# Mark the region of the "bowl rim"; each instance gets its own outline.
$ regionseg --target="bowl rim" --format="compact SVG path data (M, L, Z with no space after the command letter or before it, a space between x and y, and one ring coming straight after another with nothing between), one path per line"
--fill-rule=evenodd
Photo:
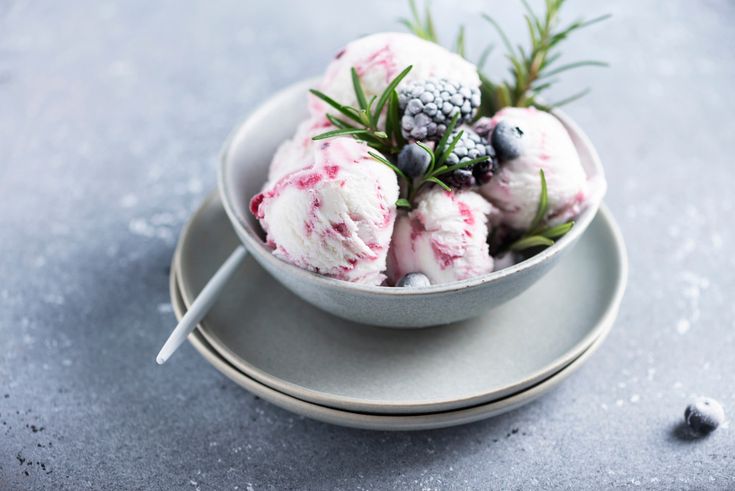
M261 239L253 228L239 216L231 202L236 197L230 195L227 176L232 161L229 157L235 141L239 135L248 130L252 121L268 112L282 98L289 96L294 92L303 92L305 96L308 88L315 86L320 78L312 77L295 82L279 90L253 110L238 124L232 130L224 142L220 152L218 172L218 189L222 204L236 233L251 254L259 261L265 261L271 266L298 279L331 289L374 295L391 296L437 295L480 286L501 281L506 277L531 269L549 260L562 252L585 232L597 213L602 203L602 197L589 204L579 216L571 230L551 246L528 259L504 269L462 280L415 288L401 288L354 283L321 275L304 269L277 258ZM550 113L561 121L569 133L574 135L588 152L592 167L593 173L587 173L588 179L593 176L604 177L604 170L596 149L587 135L571 118L559 109L554 109Z

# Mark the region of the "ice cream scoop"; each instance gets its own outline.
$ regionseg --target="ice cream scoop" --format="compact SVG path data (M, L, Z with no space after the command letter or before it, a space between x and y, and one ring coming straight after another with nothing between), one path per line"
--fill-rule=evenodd
M317 143L312 140L312 137L330 130L334 128L326 118L322 117L312 117L302 122L298 127L294 135L289 139L280 144L273 156L269 170L267 187L270 183L273 183L288 173L305 168L314 164L314 149Z
M471 88L479 88L480 82L475 65L435 43L423 40L411 34L386 32L365 36L349 43L337 53L336 57L328 66L324 75L317 88L342 104L356 107L358 103L351 78L351 68L355 68L368 100L373 96L379 96L393 78L410 65L414 66L398 87L412 82L438 78L460 83ZM322 115L333 110L319 98L309 95L309 109L312 115Z
M476 192L467 190L450 192L436 187L418 196L415 209L396 220L388 261L388 279L394 283L408 273L421 272L430 279L432 285L465 279L493 272L493 259L490 255L487 242L488 232L488 217L494 212L491 204Z
M547 183L548 195L548 212L547 219L550 224L560 223L577 216L591 200L599 200L605 191L605 181L601 176L589 181L573 143L562 123L550 113L532 108L504 108L491 118L482 118L475 124L475 130L493 142L494 146L504 149L499 154L510 158L500 162L500 168L490 181L481 187L480 191L500 212L502 223L514 229L524 231L529 227L537 211L541 187L539 170L543 169Z
M316 142L313 147L313 165L288 173L271 183L251 200L250 209L267 235L267 244L277 257L302 268L330 277L363 284L380 285L385 278L386 260L396 214L395 203L398 197L399 189L395 172L367 155L370 147L348 136Z

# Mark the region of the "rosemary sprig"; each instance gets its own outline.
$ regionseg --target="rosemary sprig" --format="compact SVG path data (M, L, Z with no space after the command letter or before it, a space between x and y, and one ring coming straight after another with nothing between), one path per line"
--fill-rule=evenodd
M510 62L511 80L488 85L483 81L484 93L495 95L490 100L493 107L488 108L493 112L507 105L520 107L535 106L547 110L552 107L557 107L577 99L585 94L587 90L581 92L563 100L546 104L539 101L539 95L558 81L552 77L571 69L587 66L608 66L604 62L593 60L584 60L560 65L556 63L561 54L558 50L559 44L575 31L607 19L609 15L600 16L589 20L579 19L563 27L558 27L560 23L559 14L566 0L545 0L545 11L541 14L535 13L526 0L521 0L525 9L524 19L528 30L529 46L524 48L521 44L514 47L500 25L493 18L486 14L482 16L496 31L507 51L506 57Z
M574 222L570 221L557 225L548 227L544 227L544 222L548 209L548 195L547 184L543 169L540 170L541 185L541 189L537 211L527 233L513 243L509 247L510 250L517 251L538 247L547 247L553 245L556 239L560 238L568 232L574 226Z
M352 136L385 154L397 153L405 142L400 132L398 99L396 91L396 87L411 70L413 66L408 66L391 81L379 97L374 96L368 99L364 91L358 74L355 68L351 69L352 82L358 104L358 107L347 106L316 89L310 89L311 93L338 111L347 121L331 114L327 114L327 119L338 128L315 136L311 139L318 140L341 136ZM378 122L387 103L386 126L385 131L378 128Z
M406 142L401 133L399 118L398 96L396 90L398 85L413 67L409 66L391 81L379 97L374 96L368 100L356 70L352 67L351 76L358 107L346 106L317 90L311 88L311 93L325 102L347 118L350 122L328 113L327 118L337 128L312 137L316 141L341 136L350 136L363 141L385 155L396 155ZM442 137L433 150L422 142L416 142L431 157L431 163L425 174L415 180L409 177L387 158L375 152L369 152L370 157L389 167L405 182L406 196L397 200L396 205L400 207L411 208L414 197L426 184L433 183L451 192L451 188L439 178L458 169L472 166L489 158L481 157L449 166L444 163L464 134L461 130L449 141L450 136L457 126L460 114L458 112L452 119ZM378 129L378 120L387 104L385 131Z
M461 130L449 142L449 137L456 128L460 116L458 112L452 119L442 137L433 150L421 141L415 143L429 155L430 163L425 173L414 180L401 171L398 167L384 157L373 152L368 152L371 157L394 170L398 176L406 182L406 198L398 199L397 206L411 208L413 200L422 188L428 184L435 184L450 192L450 187L440 179L442 176L450 174L456 170L473 166L478 163L488 160L490 156L485 156L465 161L452 165L445 165L445 161L463 135Z
M566 0L544 0L545 11L537 15L526 0L521 0L525 10L524 19L528 30L529 46L514 45L496 20L484 13L483 17L497 33L506 50L506 57L510 64L511 80L494 81L482 71L493 46L489 46L483 52L477 64L481 83L481 105L478 116L490 116L500 109L507 106L525 107L532 106L545 110L564 105L578 99L588 93L588 88L564 99L549 103L541 102L539 96L558 81L556 76L566 71L585 66L608 66L604 62L593 60L583 60L559 65L557 62L561 55L558 48L560 43L576 31L607 19L611 15L604 15L588 20L580 19L560 28L559 14ZM413 0L409 0L412 19L399 19L413 34L432 42L439 43L433 24L431 13L427 4L422 18ZM465 57L465 29L461 26L454 44L454 51Z

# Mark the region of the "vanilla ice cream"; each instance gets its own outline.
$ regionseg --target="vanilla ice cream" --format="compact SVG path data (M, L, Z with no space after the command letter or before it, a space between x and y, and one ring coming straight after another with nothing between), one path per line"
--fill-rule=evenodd
M305 168L314 164L314 148L318 144L311 139L317 135L335 129L327 119L323 117L312 117L302 122L298 127L293 137L281 143L275 153L270 165L267 186L271 183L273 183L288 173Z
M316 88L342 104L357 107L358 103L354 90L351 75L351 68L355 68L359 76L365 93L368 100L374 95L379 97L393 78L410 65L414 66L398 87L411 82L425 80L432 78L441 78L460 83L471 88L480 86L480 82L476 66L454 53L434 43L423 40L412 34L387 32L369 35L351 42L338 52L335 58L329 65L321 81ZM310 94L309 99L309 108L312 115L322 115L327 112L336 113L327 104Z
M501 164L498 171L491 180L480 188L481 194L500 210L502 223L518 230L526 230L530 225L537 211L541 188L540 169L544 170L548 192L548 222L552 224L561 223L578 215L589 201L601 199L605 189L605 184L601 177L589 182L571 138L560 121L549 113L533 108L505 108L494 115L492 119L482 118L475 126L477 133L491 134L495 125L502 120L521 130L520 155Z
M386 260L396 215L395 203L400 193L395 172L367 155L370 147L350 137L342 137L316 142L313 147L313 165L287 173L269 185L251 200L250 210L258 219L267 236L267 243L273 250L273 254L283 260L310 271L342 280L379 286L385 278Z
M493 259L490 255L487 241L488 233L488 218L493 212L492 205L476 192L467 190L451 192L435 187L419 196L414 210L399 217L396 222L388 260L388 274L390 282L395 283L405 274L415 272L423 273L435 284L461 280L488 273L493 272Z

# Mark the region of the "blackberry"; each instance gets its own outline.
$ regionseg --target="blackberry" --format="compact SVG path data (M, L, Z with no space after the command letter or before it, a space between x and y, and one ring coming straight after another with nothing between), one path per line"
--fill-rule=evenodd
M452 142L459 130L464 132L462 136L446 159L446 165L453 165L480 157L489 156L488 160L476 164L469 168L458 169L446 177L445 182L451 186L458 187L469 187L475 184L483 184L489 181L492 176L497 170L497 161L493 147L483 138L468 128L456 129L449 137L447 141Z
M398 92L399 107L402 113L401 126L403 136L408 139L419 140L431 139L438 140L446 130L447 125L456 114L461 114L458 124L468 122L472 120L480 103L480 92L478 87L470 87L443 79L428 79L408 84Z
M450 186L459 189L463 188L472 187L475 183L475 179L471 170L469 169L458 169L443 178L444 182Z

